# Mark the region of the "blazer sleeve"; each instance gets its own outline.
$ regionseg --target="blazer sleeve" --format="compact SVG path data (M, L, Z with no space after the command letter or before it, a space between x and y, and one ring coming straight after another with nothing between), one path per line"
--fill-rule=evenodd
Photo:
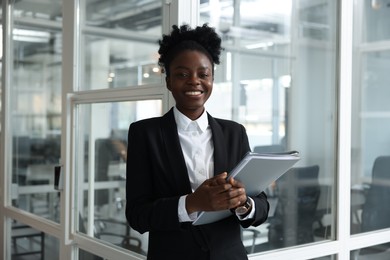
M137 122L130 125L128 137L128 150L126 169L126 217L131 227L139 232L176 230L180 228L180 223L178 219L178 202L180 195L175 187L174 182L169 179L171 171L167 167L167 160L163 149L161 133L159 131L159 124L157 119L140 122Z

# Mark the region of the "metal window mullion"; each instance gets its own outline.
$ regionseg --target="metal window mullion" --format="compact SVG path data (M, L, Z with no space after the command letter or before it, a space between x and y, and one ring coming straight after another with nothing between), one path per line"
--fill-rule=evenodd
M336 234L336 238L339 242L339 259L349 259L350 251L350 232L351 198L350 194L351 186L351 123L352 89L352 74L353 40L353 0L345 0L340 2L339 9L340 11L339 16L340 24L338 38L339 44L338 55L339 53L338 80L338 130L338 145L337 160L338 164L337 171L337 206L336 221L337 225Z
M72 137L73 115L73 111L71 105L70 98L74 90L77 89L78 77L78 52L79 46L78 42L79 38L79 0L62 0L63 12L63 30L62 73L62 126L61 149L61 156L63 183L63 189L61 192L61 222L62 236L60 240L60 260L74 259L75 255L75 251L73 246L72 233L74 229L74 186L75 181L73 161L73 153L71 152L73 136Z
M6 259L10 259L11 254L9 250L11 246L10 240L11 234L10 222L6 219L6 206L9 204L11 191L9 190L11 181L9 177L12 152L12 138L9 137L12 135L10 120L11 116L10 99L10 92L11 80L10 78L12 74L11 72L13 64L12 59L11 43L12 21L12 7L8 0L2 1L2 18L3 36L2 67L1 102L1 128L0 132L1 136L0 149L0 213L1 217L0 230L2 237L0 244L0 251L1 253L0 258ZM7 153L6 151L11 151Z

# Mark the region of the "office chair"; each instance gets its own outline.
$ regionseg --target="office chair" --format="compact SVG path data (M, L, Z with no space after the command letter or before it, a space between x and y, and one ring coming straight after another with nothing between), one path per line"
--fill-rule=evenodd
M316 214L317 206L320 194L320 187L318 182L319 166L315 165L313 166L292 168L280 178L276 182L278 201L274 216L269 219L270 227L269 225L268 239L270 249L309 243L314 241L313 225L316 220Z
M364 232L373 231L390 227L390 205L389 201L390 195L390 156L380 156L375 159L372 171L372 181L368 190L362 212L361 225L361 231ZM360 250L360 255L382 252L390 248L390 243L380 245Z
M130 235L130 227L126 222L120 221L113 219L95 219L95 237L101 239L105 241L113 241L113 244L140 254L145 255L147 254L142 248L142 241L138 238ZM118 231L122 231L125 230L122 234L118 234Z
M131 229L127 222L121 221L115 219L105 218L96 218L94 221L94 237L111 243L117 246L130 250L139 254L146 255L146 252L142 248L142 241L138 238L130 235L130 231ZM86 222L81 214L79 214L78 226L80 232L85 234L87 233ZM91 255L87 252L82 252L82 254L85 259L98 260L103 259L99 257Z
M253 150L254 152L259 153L275 153L284 152L285 150L284 146L283 145L275 144L273 145L255 146Z

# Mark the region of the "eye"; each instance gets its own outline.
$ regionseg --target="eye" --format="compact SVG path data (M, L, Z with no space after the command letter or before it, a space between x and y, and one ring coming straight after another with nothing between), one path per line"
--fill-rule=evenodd
M201 72L203 73L200 73L199 77L203 79L210 77L209 76L209 74L204 72L205 73Z
M179 78L184 78L188 77L188 73L184 72L180 72L176 73L176 76Z

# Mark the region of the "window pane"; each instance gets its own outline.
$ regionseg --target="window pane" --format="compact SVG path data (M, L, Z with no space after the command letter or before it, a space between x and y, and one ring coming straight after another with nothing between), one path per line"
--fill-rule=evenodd
M84 39L85 45L83 53L85 61L84 73L83 77L84 81L81 85L82 90L89 89L115 88L122 87L135 86L162 82L161 72L157 62L157 41L152 43L146 42L128 41L102 37L85 35Z
M207 104L207 109L212 115L237 121L244 125L247 131L252 150L256 152L279 152L289 150L296 150L300 152L302 159L295 167L266 190L271 206L269 220L259 227L246 229L243 233L243 242L250 253L314 242L334 238L332 230L334 226L333 194L336 169L336 131L336 63L337 1L308 2L302 1L286 1L262 1L258 0L220 1L200 0L200 12L201 23L207 22L216 27L223 39L224 51L221 64L216 68L213 94Z
M353 211L357 211L351 229L352 233L357 233L381 229L390 227L390 207L386 201L390 196L390 177L389 173L390 165L390 138L388 134L390 131L390 105L388 101L390 96L390 91L388 84L390 77L388 70L390 63L390 51L373 52L361 53L360 85L354 85L353 94L354 111L357 111L353 115L353 139L352 184L352 194L360 194L352 198Z
M80 249L78 250L78 259L83 260L85 259L90 260L88 259L95 260L103 260L105 259L100 256L98 256L90 252Z
M147 234L142 235L129 227L125 215L125 193L127 138L129 124L140 119L162 115L162 100L146 100L144 101L120 102L77 105L75 154L76 158L77 193L78 213L78 231L139 253L146 254L148 242Z
M8 243L8 245L11 245L11 260L16 260L23 259L27 260L40 259L59 259L59 240L42 232L22 223L13 220L11 226L11 237L12 243Z
M332 256L327 256L311 259L314 260L334 260L338 259L336 255L330 255Z
M362 38L362 42L373 42L377 41L390 40L390 30L388 30L390 0L367 0L363 1L358 1L358 8L362 14L361 18L362 26L358 29L361 30Z
M62 1L60 0L42 1L20 0L18 1L13 1L14 13L15 18L31 18L41 20L62 21Z
M158 38L160 38L162 33L162 1L158 0L144 1L115 1L114 3L105 1L88 0L85 4L85 24L87 27L82 31L81 62L83 69L82 81L80 85L81 90L123 87L162 83L162 79L160 69L157 63L158 57Z
M12 143L11 164L13 205L19 208L55 221L59 221L59 204L58 194L54 187L54 166L59 164L60 153L61 127L61 59L62 34L58 31L19 25L16 21L12 33L13 63L11 67L11 77L12 85L10 89L10 117L12 137Z
M125 33L132 32L141 33L161 37L162 10L162 1L158 0L136 1L129 1L125 0L112 2L96 0L85 0L85 24L89 26L119 30Z
M351 255L350 259L367 260L383 260L390 259L390 243L386 243L388 244L382 244L370 247L362 248L351 252Z

